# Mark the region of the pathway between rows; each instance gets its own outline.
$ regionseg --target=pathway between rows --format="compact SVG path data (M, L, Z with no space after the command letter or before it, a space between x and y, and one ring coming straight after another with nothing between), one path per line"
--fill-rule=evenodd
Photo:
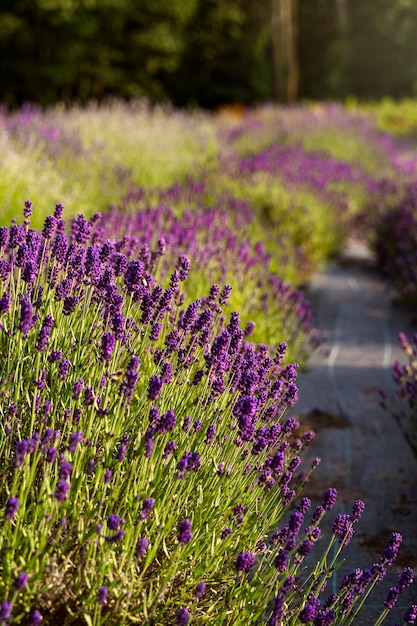
M361 242L350 242L340 261L314 277L307 295L316 309L318 324L323 333L323 344L312 356L307 371L298 377L299 399L291 414L301 416L300 423L310 425L317 434L308 451L309 458L320 456L322 460L306 489L315 504L320 502L325 489L335 487L339 494L338 502L331 515L332 520L337 513L350 513L353 502L358 498L366 502L366 511L357 525L354 539L344 551L346 561L337 573L337 579L329 593L335 592L344 574L355 567L367 568L379 559L392 531L400 532L404 538L393 572L375 589L368 602L366 613L356 621L357 626L373 625L389 587L396 584L398 574L406 565L414 568L416 583L400 600L397 608L384 623L388 625L401 624L404 611L410 603L417 604L417 463L395 421L379 405L379 388L394 389L391 373L395 359L404 360L397 338L399 330L411 334L413 330L409 314L402 308L376 269L369 251Z

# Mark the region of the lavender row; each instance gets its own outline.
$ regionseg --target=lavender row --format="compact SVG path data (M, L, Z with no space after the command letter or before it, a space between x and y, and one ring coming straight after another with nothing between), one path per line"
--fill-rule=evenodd
M315 434L297 435L298 422L288 414L297 398L297 365L282 362L287 346L283 341L275 350L248 342L248 329L241 326L239 313L228 307L231 285L213 284L205 295L187 304L183 293L193 271L186 255L180 255L170 273L155 278L154 271L164 252L163 240L149 246L149 256L135 257L128 237L102 241L105 226L99 214L88 220L81 214L66 225L59 204L40 232L30 228L31 202L26 202L24 223L0 228L1 273L0 333L2 397L0 446L2 479L0 486L1 526L0 620L5 624L110 623L179 624L351 624L358 618L362 604L393 563L401 543L401 535L393 533L383 554L368 570L356 570L346 576L336 594L325 592L345 546L350 542L365 505L358 499L349 514L334 516L330 543L319 551L320 525L335 505L338 492L330 487L315 510L301 492L314 466L303 468L302 453ZM379 625L413 579L411 568L405 568L387 594ZM417 607L412 605L404 616L405 623L415 623ZM305 567L307 554L318 554L313 568Z

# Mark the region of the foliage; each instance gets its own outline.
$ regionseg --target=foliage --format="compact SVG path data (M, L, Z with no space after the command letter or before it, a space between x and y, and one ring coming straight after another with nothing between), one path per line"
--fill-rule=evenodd
M396 361L393 368L393 378L396 385L396 393L389 396L385 390L381 390L381 404L394 418L397 422L407 442L417 460L417 335L413 336L410 342L404 333L399 333L399 338L402 349L407 360L406 365Z
M402 536L393 532L380 560L367 571L356 569L344 578L337 595L323 596L326 581L332 577L344 547L349 543L365 505L356 500L351 513L335 516L330 540L310 568L304 558L317 547L321 523L336 503L337 491L329 487L320 506L307 516L312 502L299 496L311 470L300 474L301 454L314 433L296 434L297 421L285 414L297 397L296 365L282 365L284 344L270 357L267 346L254 346L246 340L237 312L225 313L231 287L213 285L208 293L186 307L181 296L191 267L186 256L181 254L167 284L158 284L152 273L163 252L163 244L139 260L134 254L135 246L127 239L103 240L99 214L88 220L80 213L66 229L61 204L46 219L41 233L30 227L32 204L26 201L23 223L0 228L2 296L0 300L2 369L1 508L1 620L8 624L150 624L210 624L290 624L353 624L371 589L381 580L397 555ZM401 593L412 583L412 569L406 567L389 593L377 624L381 624ZM414 605L407 613L409 618L417 612Z

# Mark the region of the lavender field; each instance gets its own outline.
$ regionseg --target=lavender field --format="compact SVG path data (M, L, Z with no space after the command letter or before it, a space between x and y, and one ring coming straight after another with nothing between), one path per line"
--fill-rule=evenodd
M293 416L298 396L297 375L320 342L313 308L303 292L314 273L339 255L347 238L359 235L378 255L381 272L412 312L416 298L417 149L410 140L379 128L377 114L331 105L280 107L272 105L212 114L117 102L100 106L42 109L29 105L14 113L1 111L0 219L1 473L0 492L1 526L0 624L89 626L133 624L315 626L360 624L361 608L394 562L403 537L393 531L379 560L347 574L334 594L330 582L366 506L356 499L349 513L331 516L338 492L330 484L317 507L302 492L320 459L309 465L302 458L314 435ZM388 419L397 418L417 459L417 339L400 334L405 362L392 364L398 391L394 398L383 397ZM402 592L413 583L413 567L404 567L388 593L376 626L386 621ZM403 625L417 622L417 603L404 612ZM333 529L328 543L321 538L324 519ZM317 543L322 554L312 566L308 556Z

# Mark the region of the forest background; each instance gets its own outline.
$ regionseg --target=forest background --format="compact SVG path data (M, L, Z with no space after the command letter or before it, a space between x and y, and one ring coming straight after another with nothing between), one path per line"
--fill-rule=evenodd
M350 96L358 99L401 98L417 96L417 3L413 0L250 0L64 0L2 0L0 11L0 100L9 108L19 107L25 102L35 102L43 106L56 103L85 102L113 97L145 98L152 102L168 101L177 106L213 108L232 103L249 105L270 100L289 102L301 100L344 100Z

